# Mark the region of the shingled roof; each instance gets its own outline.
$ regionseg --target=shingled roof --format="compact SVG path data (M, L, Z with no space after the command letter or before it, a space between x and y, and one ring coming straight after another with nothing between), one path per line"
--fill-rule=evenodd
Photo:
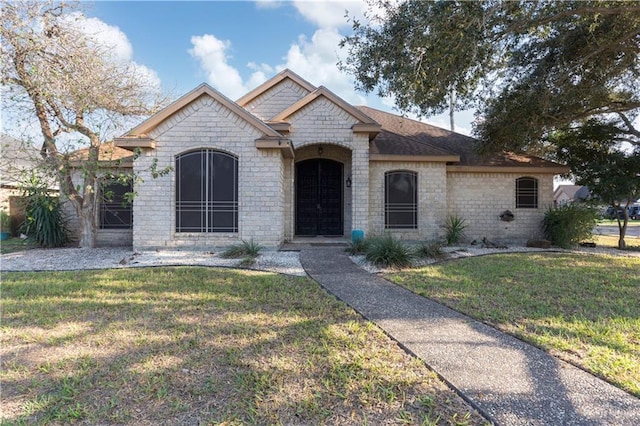
M478 154L475 149L479 142L477 139L453 132L425 123L365 106L361 106L357 108L383 126L380 132L371 142L370 155L403 156L458 157L457 161L446 160L452 167L479 168L489 167L518 168L530 167L550 169L552 173L565 173L567 168L556 163L533 156L506 152L485 156Z

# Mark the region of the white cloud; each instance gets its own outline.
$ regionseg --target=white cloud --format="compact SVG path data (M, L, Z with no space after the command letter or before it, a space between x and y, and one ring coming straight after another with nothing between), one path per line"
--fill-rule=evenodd
M109 25L99 19L94 17L90 18L83 15L79 12L73 12L63 18L69 26L73 26L91 38L97 45L105 48L105 53L110 56L111 60L124 63L132 67L133 71L141 77L150 86L159 89L161 85L160 79L155 70L149 68L144 65L136 63L133 59L133 48L125 33L121 31L118 27Z
M322 1L310 0L297 0L292 3L300 14L306 19L321 28L336 28L351 27L351 22L346 16L361 18L367 6L364 1L344 0Z
M355 92L352 78L338 69L336 65L342 54L339 50L339 43L343 36L335 29L318 29L309 41L305 36L300 36L297 43L292 44L286 56L286 62L278 66L278 69L289 68L316 86L323 85L347 101L356 104L363 104L367 102L363 96Z
M201 36L192 36L191 41L193 48L189 50L190 54L199 61L202 68L207 74L207 82L231 99L237 99L267 79L266 73L272 74L273 69L265 64L257 65L253 63L248 64L249 67L255 69L245 85L238 70L229 64L229 56L227 52L231 47L231 42L227 40L220 40L213 35L206 34Z

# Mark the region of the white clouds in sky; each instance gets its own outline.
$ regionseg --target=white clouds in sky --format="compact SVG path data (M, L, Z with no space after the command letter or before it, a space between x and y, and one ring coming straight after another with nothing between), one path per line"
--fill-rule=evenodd
M303 18L315 26L316 30L311 37L302 34L292 42L283 58L285 62L278 64L256 64L251 62L246 65L252 72L245 82L239 70L230 64L230 51L233 42L229 40L220 40L214 35L208 34L192 36L190 54L198 61L201 68L206 74L209 83L230 98L237 99L283 69L288 68L316 86L323 85L350 103L357 105L376 103L372 106L391 111L393 107L393 99L380 99L368 98L355 90L354 77L338 69L337 63L346 57L347 52L339 47L340 41L350 32L353 18L362 20L368 7L365 0L296 0L289 2L274 0L257 0L256 7L260 9L276 8L291 4ZM470 134L470 121L456 113L458 133ZM449 128L448 114L427 120L432 124L445 128Z
M132 67L135 73L143 77L149 86L155 88L159 89L161 85L160 79L154 70L133 61L133 48L125 33L121 31L118 27L109 25L99 19L94 17L90 18L85 16L79 12L74 12L65 17L67 24L77 28L83 33L88 35L98 46L104 46L105 50L111 57L110 59L116 62L121 62Z
M336 63L344 53L340 52L339 43L344 36L340 31L341 28L349 28L350 24L345 17L346 10L361 14L365 7L364 1L305 1L299 0L291 3L304 18L318 27L311 38L301 34L290 46L284 58L284 63L271 65L250 63L246 66L254 71L247 80L243 81L239 70L230 65L229 51L233 43L228 40L220 40L214 35L208 34L191 36L192 48L188 51L199 63L200 67L206 74L209 83L230 98L236 99L265 81L276 72L288 67L315 85L324 85L346 100L358 104L366 103L366 98L353 91L354 83L352 77L338 70ZM281 7L283 2L263 0L256 3L258 8L270 8Z

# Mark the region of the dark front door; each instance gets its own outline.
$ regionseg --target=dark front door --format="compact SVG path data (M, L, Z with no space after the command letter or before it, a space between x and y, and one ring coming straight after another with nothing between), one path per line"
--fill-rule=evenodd
M296 163L296 235L305 236L323 235L328 236L343 235L342 175L343 171L343 165L335 161L324 159L312 159Z

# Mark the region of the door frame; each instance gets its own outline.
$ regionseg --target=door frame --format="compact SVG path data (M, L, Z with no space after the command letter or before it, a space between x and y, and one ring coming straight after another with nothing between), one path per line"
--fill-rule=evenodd
M343 162L329 158L310 158L294 163L294 183L293 187L294 191L294 236L343 236L345 227L344 221L345 193L343 186L345 164ZM317 178L318 192L320 192L321 180L320 169L322 162L329 162L340 166L340 177L338 181L338 186L331 189L338 191L340 200L339 213L340 232L336 234L327 234L317 230L319 223L319 216L316 221L316 234L302 234L298 232L299 207L298 180L298 168L300 164L310 162L316 162L318 167Z

